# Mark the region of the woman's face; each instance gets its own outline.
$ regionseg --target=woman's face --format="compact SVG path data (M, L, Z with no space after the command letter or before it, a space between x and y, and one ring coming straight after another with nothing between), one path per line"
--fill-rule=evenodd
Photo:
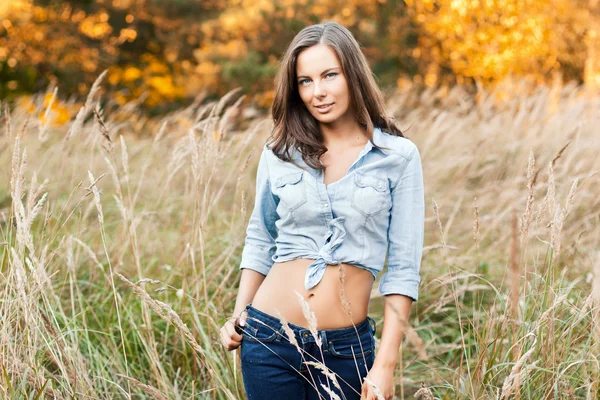
M350 95L347 82L336 54L328 45L318 44L303 50L298 56L296 64L296 82L301 99L313 117L321 123L329 124L342 118L347 118L350 104ZM317 107L332 104L327 107Z

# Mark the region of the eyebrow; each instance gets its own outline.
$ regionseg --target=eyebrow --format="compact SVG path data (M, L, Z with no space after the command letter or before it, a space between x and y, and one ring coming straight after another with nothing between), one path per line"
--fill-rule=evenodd
M324 70L321 74L321 77L330 71L335 70L340 68L338 67L332 67ZM297 79L304 78L309 78L309 77L305 75L301 75L297 77Z

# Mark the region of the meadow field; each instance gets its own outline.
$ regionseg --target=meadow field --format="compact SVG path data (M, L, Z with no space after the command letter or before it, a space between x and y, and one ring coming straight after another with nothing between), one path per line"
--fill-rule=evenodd
M1 106L0 128L0 398L15 399L244 399L238 351L228 352L219 344L219 328L233 310L246 225L254 202L254 182L258 157L271 127L267 116L248 118L235 91L216 102L202 100L156 119L145 118L134 102L116 107L97 80L82 111L70 123L57 127L44 125L43 93L33 97L30 105ZM426 231L419 302L414 303L395 374L397 399L600 399L600 92L555 80L550 86L506 78L494 89L479 87L474 95L460 86L428 88L409 85L387 95L389 109L408 138L418 146L423 162L426 203ZM369 310L381 333L383 300L374 287Z

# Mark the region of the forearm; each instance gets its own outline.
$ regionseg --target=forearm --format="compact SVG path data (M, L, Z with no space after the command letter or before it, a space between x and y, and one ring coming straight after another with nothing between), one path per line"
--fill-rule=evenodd
M265 279L265 275L251 269L246 268L242 269L240 282L233 315L238 316L246 305L251 302L260 286Z
M374 367L377 367L394 370L397 360L398 351L402 342L405 327L409 317L412 304L412 298L398 294L391 294L384 296L384 320L379 349L376 356Z

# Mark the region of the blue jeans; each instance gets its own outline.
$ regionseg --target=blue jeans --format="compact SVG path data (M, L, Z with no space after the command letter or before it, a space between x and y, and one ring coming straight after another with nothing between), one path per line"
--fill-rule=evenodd
M325 387L343 399L360 399L361 389L363 379L373 365L375 356L375 342L374 335L376 331L375 321L370 317L355 326L336 329L318 330L318 336L322 342L321 348L318 346L309 329L288 322L299 347L291 343L279 319L255 308L250 303L246 307L248 317L243 332L240 357L244 386L249 400L277 399L294 400L331 399ZM328 367L328 376L319 368L305 362L317 362Z

